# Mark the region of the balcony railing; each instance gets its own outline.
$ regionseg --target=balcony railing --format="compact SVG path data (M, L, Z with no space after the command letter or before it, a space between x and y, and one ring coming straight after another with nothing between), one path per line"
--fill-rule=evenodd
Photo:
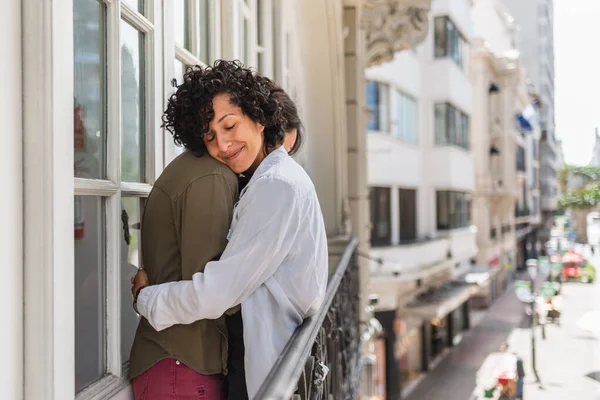
M358 266L355 259L357 240L353 239L346 247L329 281L323 306L318 313L308 318L298 327L270 372L255 398L270 400L318 400L337 399L344 400L357 398L360 378L359 286L358 279Z

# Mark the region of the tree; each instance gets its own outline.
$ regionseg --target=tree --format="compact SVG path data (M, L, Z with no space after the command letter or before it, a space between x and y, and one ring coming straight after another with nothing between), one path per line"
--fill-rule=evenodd
M559 201L559 207L563 209L572 209L578 240L581 242L587 242L587 214L600 206L600 167L594 166L573 166L565 165L560 172L559 181L563 195Z

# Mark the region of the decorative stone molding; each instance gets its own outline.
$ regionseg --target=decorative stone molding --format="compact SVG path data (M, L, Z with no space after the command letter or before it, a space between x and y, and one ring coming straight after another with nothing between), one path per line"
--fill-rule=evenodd
M411 48L423 41L427 35L429 24L428 14L431 6L431 0L366 0L363 6L362 25L366 32L367 54L367 66L372 66L392 60L395 52Z

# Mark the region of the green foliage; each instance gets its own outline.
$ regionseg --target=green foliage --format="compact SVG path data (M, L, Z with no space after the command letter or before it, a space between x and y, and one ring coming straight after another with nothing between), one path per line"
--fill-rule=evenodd
M566 192L569 174L585 177L590 183L585 188L577 189L563 195L558 204L561 209L590 209L600 205L600 167L592 166L575 166L565 165L559 173L559 182L563 193Z
M582 189L577 189L567 193L559 200L559 207L566 209L590 209L596 207L600 202L600 182L595 182Z
M596 270L594 266L588 261L586 261L585 264L581 270L581 277L586 276L588 281L591 282L595 281L596 277Z

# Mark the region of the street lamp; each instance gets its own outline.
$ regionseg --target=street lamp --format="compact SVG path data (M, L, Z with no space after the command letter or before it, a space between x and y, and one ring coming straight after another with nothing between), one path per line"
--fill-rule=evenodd
M531 279L531 295L530 299L531 315L532 339L532 368L536 379L536 383L539 383L541 387L541 381L537 370L536 359L536 343L535 336L536 316L537 312L536 307L537 298L535 288L535 279L537 275L538 271L538 263L536 259L530 259L526 261L527 270Z

